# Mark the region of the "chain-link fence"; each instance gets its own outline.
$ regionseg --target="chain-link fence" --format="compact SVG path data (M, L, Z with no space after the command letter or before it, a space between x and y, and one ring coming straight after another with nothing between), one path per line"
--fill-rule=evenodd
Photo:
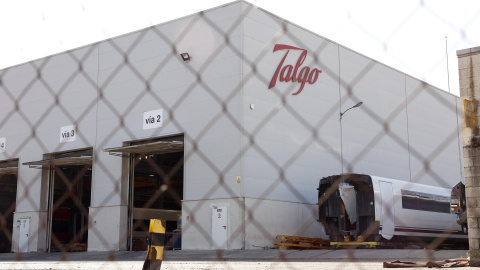
M333 240L339 247L345 242L366 242L391 247L418 247L439 248L442 243L452 244L466 240L466 232L450 213L450 189L463 179L461 105L459 98L400 72L244 2L236 2L218 8L118 37L2 70L0 74L0 160L1 251L8 252L51 252L145 250L149 242L148 221L153 218L166 220L165 249L219 250L216 259L222 259L222 250L275 248L297 242L304 248L330 247L310 243L304 239L282 243L281 235Z

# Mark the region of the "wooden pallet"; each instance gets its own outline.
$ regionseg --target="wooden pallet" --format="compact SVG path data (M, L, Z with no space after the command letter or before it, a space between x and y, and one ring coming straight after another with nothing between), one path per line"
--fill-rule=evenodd
M348 242L331 242L331 244L332 248L337 249L335 248L350 247L362 247L375 249L378 245L379 247L379 242L368 242L354 241L350 242L346 241Z
M87 247L86 244L75 244L70 246L70 252L83 252L87 251Z
M330 240L326 240L321 238L313 238L296 236L278 235L277 234L276 240L278 241L273 244L276 245L281 246L289 248L308 249L329 249L330 247Z

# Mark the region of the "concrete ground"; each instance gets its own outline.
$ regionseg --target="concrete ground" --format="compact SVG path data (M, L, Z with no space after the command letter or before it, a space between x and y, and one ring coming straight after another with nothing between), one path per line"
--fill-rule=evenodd
M263 269L331 269L339 270L360 269L383 269L383 261L389 262L396 260L422 262L433 260L453 259L467 256L467 250L441 250L437 251L408 249L401 250L385 249L325 250L284 250L272 249L270 250L246 250L224 251L200 251L194 250L166 251L161 269L246 269L250 270ZM141 269L147 252L137 252L120 251L116 252L86 252L64 253L16 253L0 254L0 269L87 269L91 270L98 269L106 270L111 269Z

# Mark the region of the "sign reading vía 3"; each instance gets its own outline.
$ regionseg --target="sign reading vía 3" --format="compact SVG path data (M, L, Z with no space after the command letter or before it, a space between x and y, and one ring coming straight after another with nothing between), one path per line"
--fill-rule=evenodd
M276 70L274 75L269 85L269 89L274 88L278 79L281 82L296 82L301 83L300 88L292 95L297 95L301 93L306 83L313 84L317 81L319 75L323 71L316 68L311 69L310 67L306 66L300 69L307 55L307 50L287 45L280 44L276 44L273 51L274 52L281 50L286 50L286 53ZM291 50L301 50L302 52L296 63L295 67L289 65L283 66L285 60L290 51Z

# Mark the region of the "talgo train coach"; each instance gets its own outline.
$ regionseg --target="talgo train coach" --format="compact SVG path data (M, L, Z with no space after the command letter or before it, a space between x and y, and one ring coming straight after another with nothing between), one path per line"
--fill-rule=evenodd
M407 243L426 244L438 239L435 243L466 243L468 239L466 228L457 223L457 216L451 213L450 205L451 189L449 189L361 174L343 174L326 177L320 180L318 191L319 215L319 220L322 224L331 241L337 242L348 241L378 242L394 246Z

